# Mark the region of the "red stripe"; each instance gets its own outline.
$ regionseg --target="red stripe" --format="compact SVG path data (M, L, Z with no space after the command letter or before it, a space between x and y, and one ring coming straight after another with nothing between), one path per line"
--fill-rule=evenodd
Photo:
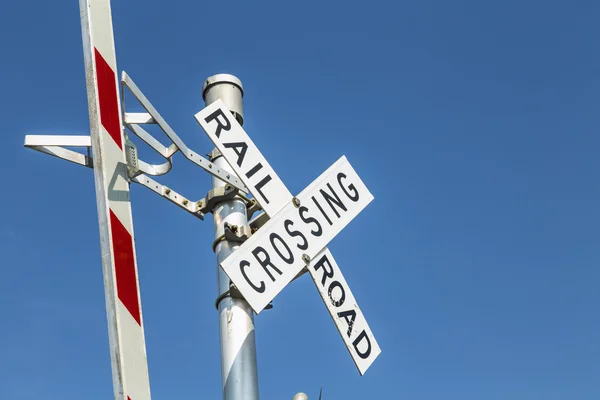
M121 127L118 103L116 77L115 72L95 48L95 58L98 87L98 91L100 114L101 123L120 148L122 148Z
M135 268L135 262L133 250L133 241L131 235L114 213L110 209L110 218L115 265L117 293L118 297L140 326L141 325L140 312L140 308L138 300L138 295L137 280Z

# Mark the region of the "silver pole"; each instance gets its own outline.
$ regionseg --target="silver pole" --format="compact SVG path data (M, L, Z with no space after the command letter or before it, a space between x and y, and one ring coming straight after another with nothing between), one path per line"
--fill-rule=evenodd
M239 243L222 240L216 245L215 250L217 261L218 291L220 301L218 305L220 334L223 400L258 400L258 384L254 320L254 314L251 308L245 300L241 298L232 297L228 294L230 282L228 277L219 266L219 263L239 247ZM239 122L243 125L243 114L242 103L243 89L241 81L234 76L226 74L218 74L208 78L203 85L203 96L206 106L220 98L227 106ZM218 203L213 210L215 230L215 240L223 235L225 222L233 225L242 226L248 225L245 203L241 200L236 198L229 201ZM218 155L212 160L216 167L235 173L222 156ZM212 182L213 188L225 186L225 182L213 177Z

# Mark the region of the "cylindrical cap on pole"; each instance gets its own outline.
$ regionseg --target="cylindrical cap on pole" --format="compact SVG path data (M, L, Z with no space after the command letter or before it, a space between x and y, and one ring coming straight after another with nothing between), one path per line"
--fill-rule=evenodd
M243 90L242 81L233 75L227 74L216 74L206 79L202 88L202 95L206 105L209 105L220 98L234 115L239 123L243 126L243 109L242 104Z
M305 393L301 392L300 392L295 395L294 394L293 400L308 400L308 397Z

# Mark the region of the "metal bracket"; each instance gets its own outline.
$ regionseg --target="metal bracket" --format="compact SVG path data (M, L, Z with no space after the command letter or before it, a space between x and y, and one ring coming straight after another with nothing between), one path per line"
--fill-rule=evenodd
M248 226L243 226L233 225L226 222L224 225L224 234L220 236L213 242L212 247L213 252L216 252L216 247L220 242L224 241L228 241L241 243L245 241L252 235L252 229Z
M128 113L124 111L123 120L126 128L146 143L167 160L164 164L152 165L139 160L139 170L150 175L161 175L166 173L171 169L172 163L171 158L176 152L180 151L184 157L204 170L214 176L238 189L244 193L248 192L247 188L235 174L225 171L214 165L211 161L206 159L189 149L181 139L167 123L132 80L126 72L122 72L121 87L122 107L125 111L125 87L129 90L148 113ZM163 145L149 133L140 126L142 124L150 124L152 123L158 125L166 135L170 139L172 143L167 147Z
M69 136L47 135L26 135L24 145L25 147L57 157L79 165L85 166L89 168L93 168L92 158L90 153L91 145L91 140L90 136ZM87 154L83 154L75 151L64 148L65 147L83 147L87 149Z
M260 208L256 202L245 197L242 193L247 193L247 188L236 175L221 169L213 164L212 160L220 156L218 150L214 150L209 154L210 160L204 158L189 149L160 115L127 74L123 71L121 94L124 108L125 86L148 112L144 113L123 113L124 126L131 133L137 136L165 159L165 163L153 165L139 159L137 148L125 132L125 146L128 174L131 182L137 183L147 188L198 218L204 220L204 214L211 212L218 202L228 200L238 195L246 202L248 210L250 216ZM180 151L189 160L214 176L226 182L226 186L209 191L206 197L198 201L192 201L173 190L153 180L150 176L164 175L172 169L172 156ZM89 168L93 168L93 161L91 153L91 140L89 136L26 135L24 146ZM172 142L169 146L165 146L139 125L154 124L158 125ZM86 149L85 154L64 147L82 147Z
M214 162L218 157L222 156L221 152L216 148L214 148L211 152L206 154L208 158L211 162Z
M203 198L197 202L197 206L200 211L204 213L210 213L214 210L215 205L221 202L233 199L238 193L238 189L230 185L225 186L216 188L209 190L205 198Z
M131 181L139 184L145 187L183 209L198 218L204 221L204 213L198 206L199 201L191 201L177 192L168 187L157 182L148 176L143 174L141 174L131 179Z
M254 214L262 209L261 205L260 205L256 199L252 198L253 199L247 199L246 205L247 213L247 219L250 220Z
M238 242L244 242L252 235L251 230L249 226L244 226L232 225L226 222L225 223L224 230L224 234L225 240L229 241Z
M268 215L267 214L263 212L257 216L253 219L249 221L248 225L249 225L253 233L257 231L261 227L270 219Z
M220 301L227 297L238 298L242 299L244 298L241 294L237 289L233 283L230 283L230 289L226 291L216 298L215 303L215 307L218 311L218 308ZM273 304L271 300L264 308L265 310L269 310L273 308Z

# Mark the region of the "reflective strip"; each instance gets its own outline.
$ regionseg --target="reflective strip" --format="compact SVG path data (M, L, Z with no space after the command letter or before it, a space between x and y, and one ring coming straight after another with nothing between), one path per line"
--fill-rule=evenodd
M110 216L112 236L112 241L115 265L116 283L118 297L139 325L141 325L140 310L140 306L138 300L138 293L132 237L125 227L111 209Z
M118 97L116 83L116 76L114 71L102 56L98 50L94 48L95 52L95 58L98 89L98 93L101 123L109 134L120 148L122 149L121 127L118 103Z

